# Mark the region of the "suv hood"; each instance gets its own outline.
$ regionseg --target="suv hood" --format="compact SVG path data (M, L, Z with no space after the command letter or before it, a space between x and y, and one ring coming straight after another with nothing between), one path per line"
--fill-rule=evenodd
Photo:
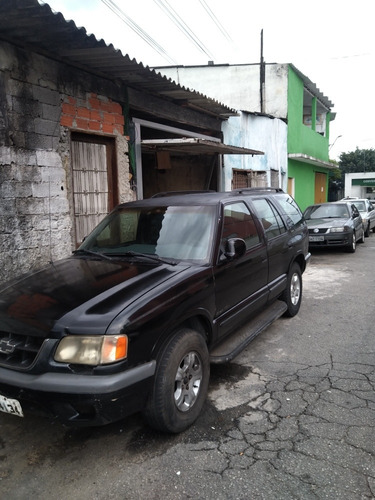
M172 266L165 264L153 263L141 261L100 260L84 257L71 257L52 264L41 270L9 283L0 290L0 331L40 336L45 335L52 329L58 337L62 331L69 332L69 325L83 322L79 332L70 332L83 334L94 333L104 333L109 323L116 315L144 293L174 276L189 266L183 265Z

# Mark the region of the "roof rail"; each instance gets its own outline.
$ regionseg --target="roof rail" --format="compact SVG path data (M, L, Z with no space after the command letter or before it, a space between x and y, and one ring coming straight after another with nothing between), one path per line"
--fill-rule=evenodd
M240 194L258 192L279 192L284 193L283 189L279 188L267 187L250 187L246 188L241 188L230 191L233 193Z
M193 190L191 191L177 191L163 192L157 193L152 196L152 198L156 198L169 196L178 195L201 194L214 193L217 191L209 190Z

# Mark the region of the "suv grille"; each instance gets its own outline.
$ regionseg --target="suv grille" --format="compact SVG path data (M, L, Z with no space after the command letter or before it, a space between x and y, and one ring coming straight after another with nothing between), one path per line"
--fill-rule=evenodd
M319 228L318 232L317 232L313 229L309 229L309 234L313 235L316 234L323 234L327 232L327 228Z
M3 332L0 332L0 365L15 368L27 369L32 365L44 341L44 338L16 334Z

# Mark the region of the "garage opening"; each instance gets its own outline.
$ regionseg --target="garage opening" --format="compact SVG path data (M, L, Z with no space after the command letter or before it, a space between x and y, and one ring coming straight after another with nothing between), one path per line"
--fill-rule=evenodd
M219 138L200 134L190 131L145 121L138 119L134 119L135 129L136 173L137 195L138 199L149 197L158 192L189 190L207 190L222 191L222 154L263 154L263 152L250 149L227 145L223 144Z

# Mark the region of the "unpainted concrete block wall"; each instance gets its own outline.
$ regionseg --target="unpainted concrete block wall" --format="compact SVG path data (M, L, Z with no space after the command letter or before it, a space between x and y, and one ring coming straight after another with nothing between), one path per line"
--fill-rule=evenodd
M71 187L70 146L70 130L109 134L115 137L118 152L119 190L119 201L127 201L133 197L129 184L129 169L127 155L127 142L124 136L124 119L120 103L123 99L122 91L113 84L28 51L0 42L0 265L0 284L22 273L42 267L52 261L68 256L74 248L73 228L74 220Z

